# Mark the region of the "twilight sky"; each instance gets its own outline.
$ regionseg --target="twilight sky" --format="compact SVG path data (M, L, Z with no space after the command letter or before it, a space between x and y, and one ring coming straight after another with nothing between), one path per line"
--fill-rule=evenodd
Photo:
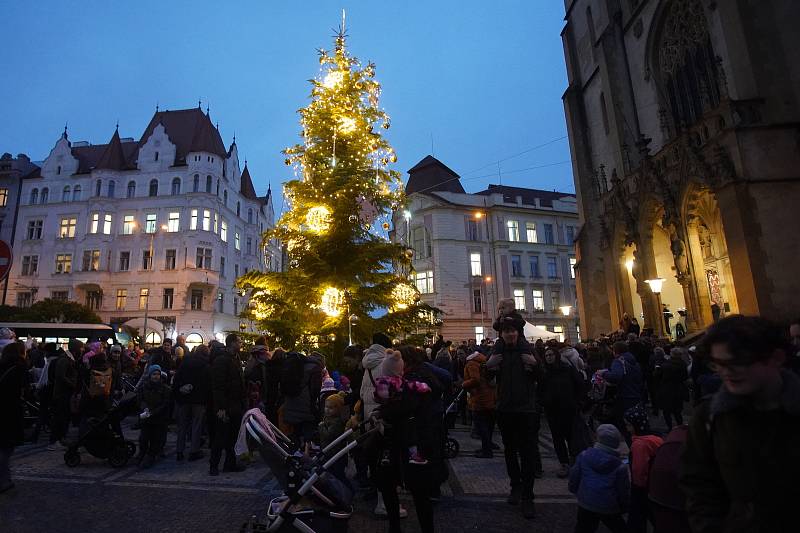
M504 185L574 191L561 95L567 86L560 35L563 24L563 3L546 0L416 0L398 1L354 0L283 2L277 0L185 1L67 1L39 0L35 2L4 2L0 9L4 32L1 60L6 76L0 87L0 152L26 153L34 160L44 160L68 121L71 140L107 143L118 119L121 135L139 138L159 103L161 110L210 105L212 121L218 122L227 146L235 132L241 157L247 158L258 192L263 194L269 181L275 186L292 176L279 150L296 142L300 128L295 110L307 103L310 87L306 80L319 74L316 48L332 48L332 29L339 24L342 7L346 8L350 52L363 61L374 60L383 89L382 104L392 119L392 128L386 132L399 157L395 168L403 173L430 152L460 174L468 193L498 182L498 159Z

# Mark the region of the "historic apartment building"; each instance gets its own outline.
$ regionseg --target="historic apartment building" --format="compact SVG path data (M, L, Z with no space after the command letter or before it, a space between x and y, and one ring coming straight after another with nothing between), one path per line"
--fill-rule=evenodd
M718 316L737 313L787 320L800 315L800 276L796 275L800 245L796 208L800 203L800 65L794 56L800 45L800 3L793 0L752 1L660 0L566 0L566 25L562 33L569 84L563 97L573 158L573 166L581 223L577 244L577 276L582 330L590 337L617 329L622 313L640 316L657 332L665 333L659 300L692 332L704 329ZM655 295L646 281L664 278L662 293ZM675 320L669 334L676 334Z
M235 278L253 269L279 269L280 249L276 242L262 248L260 235L275 223L270 189L261 197L256 192L246 164L241 170L235 138L227 150L208 113L196 108L155 113L140 139L122 138L116 130L108 144L92 145L86 142L70 142L66 130L37 171L23 180L14 248L15 259L8 287L7 303L24 307L46 297L83 302L113 326L129 325L143 333L146 315L148 341L157 342L164 336L188 335L190 344L204 342L240 327L238 316L246 302L234 287Z
M393 239L413 247L413 277L423 301L444 311L441 332L445 338L456 341L497 337L492 328L498 300L513 297L517 307L531 324L559 333L573 341L577 340L573 242L578 226L576 199L573 194L497 185L473 194L466 193L457 174L432 156L427 156L410 170L406 190L408 197L407 211L395 213ZM570 316L565 318L560 308L565 305L573 306Z

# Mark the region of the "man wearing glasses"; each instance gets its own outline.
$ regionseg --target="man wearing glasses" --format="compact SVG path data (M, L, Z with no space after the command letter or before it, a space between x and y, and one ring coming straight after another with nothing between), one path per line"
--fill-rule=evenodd
M688 438L682 459L681 485L686 495L687 511L693 533L753 532L779 532L798 531L798 514L796 507L797 486L800 481L800 378L782 367L791 349L783 329L767 320L756 317L732 316L717 322L709 329L703 342L710 368L719 374L723 385L717 393L699 405L692 418Z

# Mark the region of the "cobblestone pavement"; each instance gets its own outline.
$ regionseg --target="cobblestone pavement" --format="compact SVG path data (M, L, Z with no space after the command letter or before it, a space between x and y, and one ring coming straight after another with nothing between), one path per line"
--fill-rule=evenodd
M277 484L264 464L256 457L245 472L209 477L207 460L177 463L174 455L175 433L170 431L165 452L167 456L150 469L142 470L132 466L114 470L104 461L82 452L82 463L71 469L64 464L62 452L47 451L43 443L19 447L12 459L12 474L18 488L0 496L0 529L2 533L104 531L131 532L135 531L206 532L237 531L248 517L262 514L268 500L277 493ZM556 478L557 463L548 431L544 426L539 435L545 476L536 482L537 518L531 522L523 519L519 510L504 503L508 488L501 451L492 459L477 459L471 456L478 446L478 441L471 439L467 428L460 427L450 433L461 443L461 454L450 462L451 479L443 488L443 497L435 510L437 531L444 533L474 531L493 532L521 530L530 531L569 532L574 526L575 503L563 480ZM387 521L374 518L372 512L375 502L358 496L349 531L381 533L388 530ZM400 496L410 515L404 522L404 532L419 532L409 494ZM126 436L135 438L135 432L127 431Z

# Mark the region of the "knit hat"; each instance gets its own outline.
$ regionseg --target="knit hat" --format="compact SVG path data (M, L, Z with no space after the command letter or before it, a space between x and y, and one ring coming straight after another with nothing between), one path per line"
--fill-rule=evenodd
M627 446L623 446L622 441L622 437L618 429L613 424L601 424L596 431L596 436L597 440L594 447L616 455L622 455L627 448Z
M161 366L157 364L154 364L149 366L148 371L148 375L152 375L156 371L160 373L162 370Z
M348 389L349 388L351 383L349 378L346 376L341 376L340 379L340 390L344 391Z
M330 396L325 400L326 404L330 404L333 407L340 409L344 406L344 396L339 393Z
M329 378L325 378L322 382L321 392L331 391L335 391L336 389L333 378L327 377Z
M647 434L650 430L649 417L643 405L639 404L628 409L624 413L624 419L633 426L637 434Z
M373 334L372 341L373 344L377 344L382 346L385 348L390 348L392 345L391 339L385 334L380 332L375 332L377 333Z
M387 354L381 365L381 376L389 376L402 377L404 370L404 363L399 351L393 351L387 353Z

